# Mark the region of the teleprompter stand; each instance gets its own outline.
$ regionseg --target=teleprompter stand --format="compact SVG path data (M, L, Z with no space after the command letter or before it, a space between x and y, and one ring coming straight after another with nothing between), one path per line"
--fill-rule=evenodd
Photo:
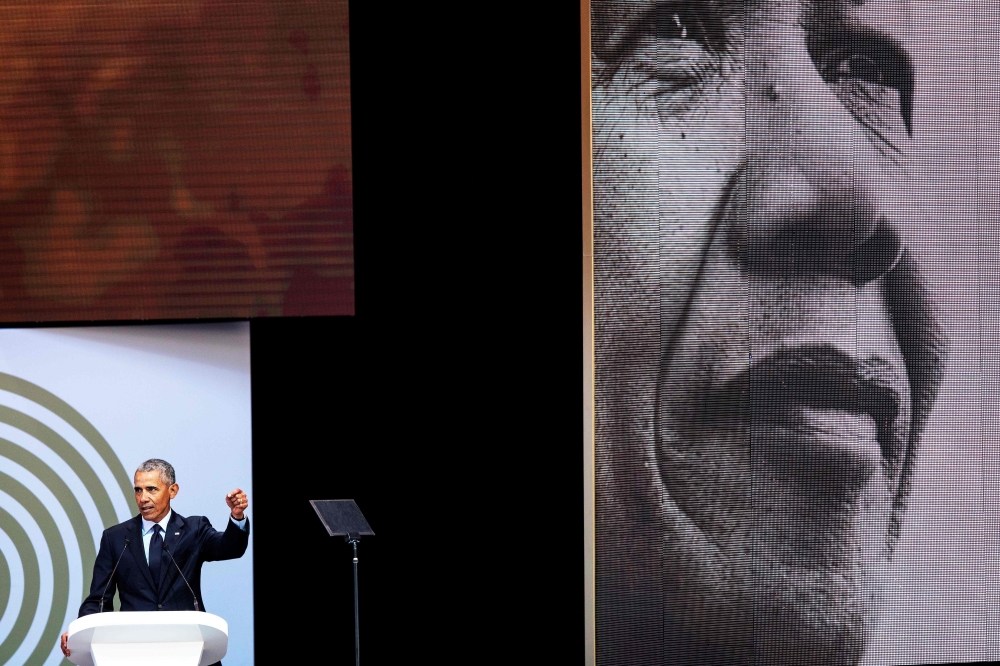
M359 652L358 576L358 564L357 547L361 536L375 536L373 531L354 500L309 500L330 536L344 536L345 540L353 546L354 600L355 640L355 652L356 666L360 665Z

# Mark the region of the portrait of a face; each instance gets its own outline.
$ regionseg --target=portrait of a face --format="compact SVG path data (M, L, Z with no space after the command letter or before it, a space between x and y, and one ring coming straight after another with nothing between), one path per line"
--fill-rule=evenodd
M918 248L929 244L911 214L924 188L914 174L915 92L922 84L915 54L921 5L900 0L593 0L591 4L594 255L596 638L598 664L859 664L879 629L924 433L944 376L950 342Z

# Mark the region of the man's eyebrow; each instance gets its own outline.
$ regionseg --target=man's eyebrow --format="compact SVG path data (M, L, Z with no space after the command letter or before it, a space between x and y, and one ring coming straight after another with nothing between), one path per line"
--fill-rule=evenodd
M746 4L756 4L758 0L677 0L656 0L622 13L613 11L614 4L596 1L592 4L593 20L591 26L594 54L604 65L600 79L609 78L625 64L633 50L644 36L653 34L659 16L663 16L665 12L674 12L697 16L708 30L717 55L729 55L736 52L738 48L732 37L741 29Z

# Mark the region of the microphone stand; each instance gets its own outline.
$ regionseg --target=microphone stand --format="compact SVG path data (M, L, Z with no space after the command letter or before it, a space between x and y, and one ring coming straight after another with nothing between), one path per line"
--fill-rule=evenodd
M355 630L355 658L356 666L360 666L359 647L359 629L358 574L358 561L357 548L360 538L360 534L356 533L350 533L344 537L346 541L353 546L353 563L354 585L354 608Z
M174 559L170 550L164 542L162 546L164 552L166 552L183 580L191 593L192 594L194 610L199 612L199 603L193 589L190 585L179 566Z
M108 590L116 572L118 566L124 554L130 543L130 539L126 538L124 542L124 545L120 555L113 569L102 594L99 609L99 613L103 613L103 609L105 602L107 590Z

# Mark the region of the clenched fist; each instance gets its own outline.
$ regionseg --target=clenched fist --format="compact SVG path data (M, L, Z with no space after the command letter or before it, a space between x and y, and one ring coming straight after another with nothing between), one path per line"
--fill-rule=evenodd
M227 494L226 498L226 502L230 509L232 517L236 520L243 520L245 511L248 507L248 500L246 495L241 489L237 488Z

